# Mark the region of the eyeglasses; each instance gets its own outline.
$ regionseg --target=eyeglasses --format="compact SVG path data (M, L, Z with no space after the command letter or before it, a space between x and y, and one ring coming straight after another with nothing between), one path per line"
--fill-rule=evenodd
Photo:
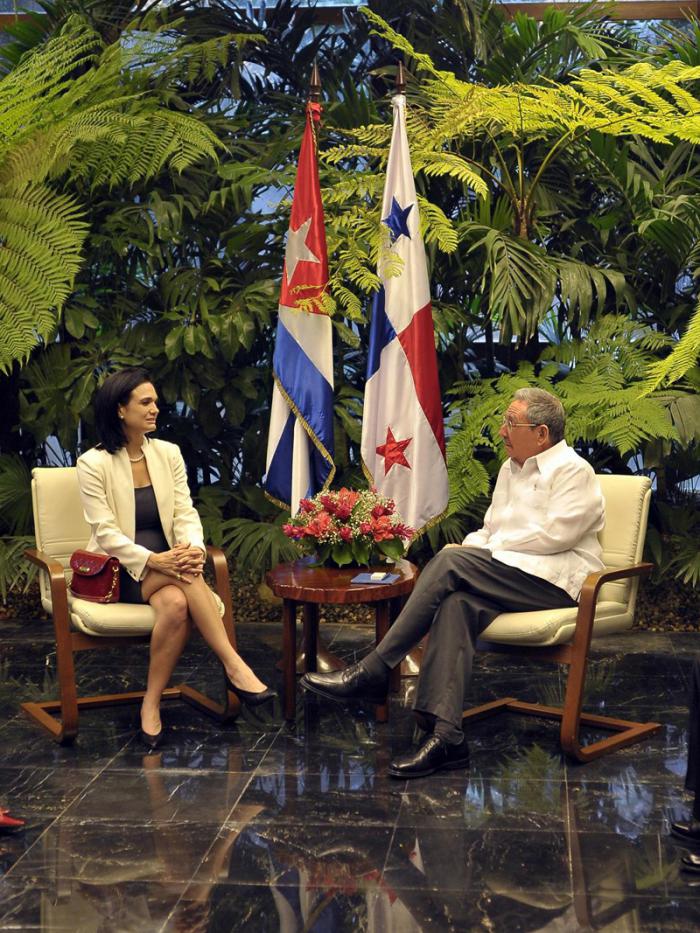
M528 422L517 422L513 421L510 417L504 416L502 420L502 427L505 427L508 432L512 431L513 428L521 426L525 426L531 428L535 428L539 426Z

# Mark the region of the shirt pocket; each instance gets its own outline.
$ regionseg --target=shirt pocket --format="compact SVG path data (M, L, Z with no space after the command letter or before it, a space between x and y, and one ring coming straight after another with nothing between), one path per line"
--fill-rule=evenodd
M528 505L531 510L539 515L544 515L548 512L550 499L550 492L549 488L536 488L530 491Z

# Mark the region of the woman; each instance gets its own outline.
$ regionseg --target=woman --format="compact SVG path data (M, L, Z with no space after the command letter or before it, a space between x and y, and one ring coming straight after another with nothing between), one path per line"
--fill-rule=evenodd
M95 424L99 443L77 460L77 471L85 517L93 532L86 549L116 557L120 562L120 602L149 603L155 611L155 622L151 637L148 682L141 710L141 735L147 747L157 748L163 737L160 715L160 699L194 624L224 666L228 687L246 704L253 707L269 700L274 696L230 645L215 598L202 576L205 554L201 522L191 500L183 458L176 444L146 437L156 429L158 395L145 369L130 368L109 376L95 397Z

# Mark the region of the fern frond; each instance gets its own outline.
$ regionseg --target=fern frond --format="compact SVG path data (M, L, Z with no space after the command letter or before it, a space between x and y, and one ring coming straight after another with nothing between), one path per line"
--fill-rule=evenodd
M0 329L4 337L0 345L0 370L7 370L14 359L25 360L40 338L48 338L56 324L55 312L65 301L80 263L80 254L87 228L75 203L69 197L57 195L45 188L28 187L0 198Z
M697 364L700 357L700 303L698 303L687 328L685 333L671 353L664 359L650 366L647 377L642 388L641 396L647 396L662 385L670 385L682 378L689 370Z

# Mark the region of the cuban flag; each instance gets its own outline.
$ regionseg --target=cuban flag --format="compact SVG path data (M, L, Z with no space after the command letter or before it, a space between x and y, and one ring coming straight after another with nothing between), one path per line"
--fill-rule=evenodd
M268 496L294 515L298 511L300 499L313 495L330 485L334 474L332 324L321 304L328 281L327 249L316 153L316 128L320 121L321 104L310 100L307 105L306 124L301 147L285 255L273 365L274 385L271 409L264 488Z
M378 270L381 286L375 296L372 309L362 431L362 458L366 476L381 494L393 498L402 519L419 533L443 516L448 502L448 484L443 423L427 266L406 131L404 94L393 97L393 129L381 217L387 240L380 251ZM401 260L398 276L394 256Z

